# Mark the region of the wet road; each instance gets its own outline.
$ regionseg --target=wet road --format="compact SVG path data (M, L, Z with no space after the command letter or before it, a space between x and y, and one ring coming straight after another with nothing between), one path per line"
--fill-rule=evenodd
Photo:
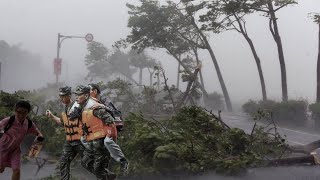
M282 136L286 135L286 138L289 144L301 144L299 145L307 144L309 143L320 139L320 134L319 134L313 129L312 122L309 122L306 127L299 129L285 128L280 126L276 126L278 131ZM226 113L221 115L222 116L222 120L231 127L235 127L243 129L247 133L251 133L252 130L254 125L254 121L249 119L251 118L241 113ZM258 123L256 124L260 125L264 124Z
M248 170L248 173L243 176L239 177L224 177L213 174L211 174L195 177L188 177L172 178L175 180L179 179L188 180L215 180L213 179L222 180L257 180L255 179L264 180L320 180L320 166L293 166L291 167L270 167L266 168L252 169ZM290 144L306 144L316 140L320 140L320 134L313 130L311 123L308 129L292 129L288 128L278 127L278 132L283 135L287 135L287 139ZM251 133L254 123L250 118L242 114L228 113L223 113L222 118L225 123L232 127L237 127L243 129L248 133ZM37 165L30 163L32 164L24 164L22 167L22 180L31 180L40 179L49 175L55 172L55 165L51 164L45 165L38 174L37 176L33 176L37 170ZM87 180L95 179L93 176L88 174L83 168L78 168L80 169L73 170L73 174L77 175L81 180L89 179ZM2 174L0 174L0 180L9 180L11 175L11 170L7 170ZM161 177L147 177L143 178L137 178L140 180L172 180L167 178Z

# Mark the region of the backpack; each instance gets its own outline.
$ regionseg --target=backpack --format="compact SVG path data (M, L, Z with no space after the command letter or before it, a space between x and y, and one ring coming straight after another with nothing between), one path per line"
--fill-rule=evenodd
M12 117L11 115L7 124L4 129L4 133L8 131L12 125L15 119L15 118L14 114ZM28 118L30 117L27 117L28 123L28 129L30 129L32 125L32 121Z

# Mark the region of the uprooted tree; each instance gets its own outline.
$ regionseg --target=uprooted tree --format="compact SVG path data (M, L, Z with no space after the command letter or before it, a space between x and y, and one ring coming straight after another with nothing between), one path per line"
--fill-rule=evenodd
M236 128L230 128L223 123L218 117L202 108L193 106L183 107L171 118L159 121L151 117L144 117L143 114L131 114L127 117L126 122L127 127L120 137L120 143L128 157L131 157L131 175L134 176L146 174L166 174L182 172L193 174L211 171L215 171L223 173L232 174L242 171L249 167L264 165L267 159L277 159L282 155L286 148L284 141L278 134L265 131L263 127L255 126L250 135L246 134L243 130Z
M119 143L125 152L126 156L130 158L131 167L129 176L137 176L147 174L163 174L168 175L182 172L190 174L197 174L210 171L214 171L227 174L235 174L251 167L264 166L274 162L280 162L279 158L284 154L288 146L285 141L276 131L276 126L260 127L255 124L251 132L247 133L240 129L236 128L231 128L218 117L211 112L196 106L186 106L184 102L192 89L187 87L186 93L185 91L178 100L174 115L170 114L160 119L152 116L137 112L138 109L131 109L132 113L125 117L125 127L123 132L119 134ZM64 136L63 129L56 126L43 115L35 115L31 117L43 132L47 139L45 143L45 149L53 158L59 155L64 141ZM42 106L54 108L57 113L61 111L57 106L58 102L46 101L37 96L39 92L20 91L12 94L2 92L0 100L1 113L5 116L10 114L14 104L18 99L27 98L35 104L43 102ZM136 97L132 92L129 84L118 80L103 87L118 92L119 98L129 98L127 102L133 102L136 106L140 106L136 99L129 99ZM147 103L156 103L153 97L156 92L150 88L146 88L143 97ZM191 88L195 78L194 78L188 82ZM198 71L194 71L194 77L196 77ZM173 93L171 88L167 93ZM128 93L132 93L127 97Z

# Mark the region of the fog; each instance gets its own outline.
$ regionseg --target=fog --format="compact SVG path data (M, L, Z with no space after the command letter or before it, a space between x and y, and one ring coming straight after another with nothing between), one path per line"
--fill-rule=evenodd
M125 38L130 31L127 27L127 21L128 17L126 3L136 3L136 0L97 0L93 1L83 0L57 0L53 1L45 0L0 0L0 40L5 40L10 46L19 44L21 48L41 57L41 61L33 71L29 69L25 73L34 78L19 77L11 75L15 67L23 64L5 62L3 66L4 70L2 74L3 79L2 90L11 91L22 89L34 89L56 81L53 72L53 60L56 56L57 34L83 36L88 33L93 33L95 41L101 42L111 49L112 44L121 38ZM316 65L318 49L318 26L308 17L308 13L320 11L320 0L300 0L298 5L290 6L279 11L277 15L280 33L282 40L287 70L288 89L289 99L306 99L310 102L315 101L316 87ZM250 99L261 99L261 94L259 78L254 59L247 43L243 37L236 32L229 31L218 34L210 34L210 41L216 56L231 99L234 104ZM268 96L272 99L281 99L281 92L280 71L277 48L269 30L267 18L256 13L246 18L248 32L254 43L260 57L265 78ZM66 39L62 45L60 56L63 59L61 81L71 85L79 84L87 74L84 58L87 52L85 39ZM203 63L203 71L206 90L210 92L217 91L222 93L213 64L207 52L201 51L201 59ZM171 84L176 84L176 76L177 62L162 50L153 51L149 50L149 55L155 58L162 63ZM25 79L25 83L12 83L19 81L16 79ZM144 76L144 82L148 84L148 76Z

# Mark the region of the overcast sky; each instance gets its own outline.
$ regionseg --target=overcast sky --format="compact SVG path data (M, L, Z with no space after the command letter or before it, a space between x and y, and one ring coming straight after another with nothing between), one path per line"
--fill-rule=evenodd
M81 36L92 32L96 41L103 42L109 49L115 41L126 36L129 32L127 25L128 14L125 4L129 2L138 2L134 0L17 0L0 0L0 40L4 40L11 44L21 44L22 48L41 55L44 64L48 64L48 75L44 81L54 82L52 60L56 55L57 33L65 35L76 35ZM311 12L320 12L320 0L300 0L298 5L292 6L279 11L277 15L282 40L287 68L289 99L307 99L311 102L315 100L316 82L316 64L318 49L318 27L307 15ZM260 84L255 62L244 38L235 32L226 32L216 35L211 35L210 42L213 47L231 98L237 101L252 98L256 99L261 97ZM269 31L267 18L256 14L247 18L247 29L256 47L262 63L268 94L272 99L281 99L281 93L280 70L276 46ZM81 39L68 39L63 42L61 56L64 62L68 64L68 76L63 75L62 79L70 83L78 78L86 75L86 70L84 64L84 57L86 53L86 42ZM201 55L205 77L205 85L209 92L216 91L221 92L213 64L207 53L203 51ZM175 72L178 64L169 56L163 56L164 51L152 53L153 57L162 62L172 83L176 82ZM66 74L65 63L63 73Z

